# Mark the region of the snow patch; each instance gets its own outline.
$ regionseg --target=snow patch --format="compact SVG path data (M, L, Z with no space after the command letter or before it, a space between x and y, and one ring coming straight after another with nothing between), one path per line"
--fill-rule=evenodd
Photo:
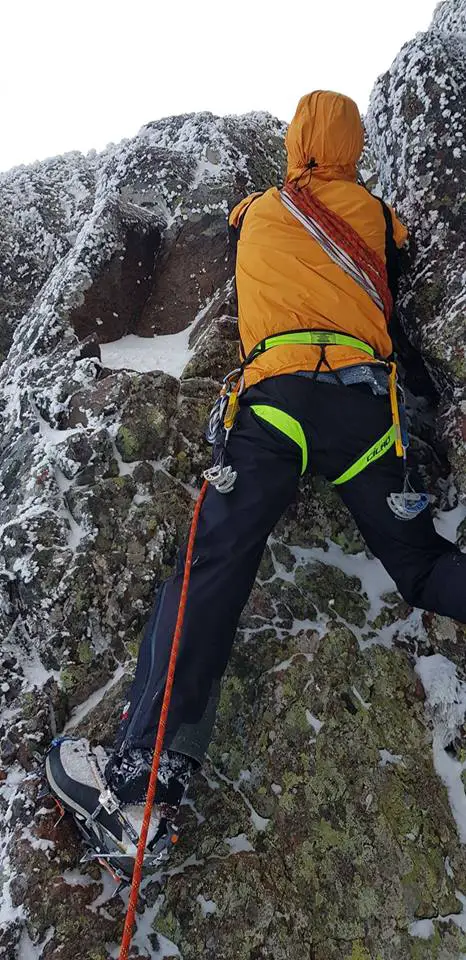
M460 762L446 752L445 747L454 740L459 729L463 724L466 712L466 683L458 678L455 665L445 657L439 654L428 657L420 657L416 665L415 669L422 682L426 695L426 705L433 718L434 729L433 742L433 759L436 772L446 787L452 812L456 823L461 842L466 844L466 797L461 776L466 764Z
M148 337L141 337L131 334L109 343L105 343L100 345L103 366L112 369L125 369L140 372L152 372L161 370L166 373L179 378L194 352L189 346L189 339L192 328L192 324L184 330L176 334Z
M323 725L323 721L321 721L317 718L306 708L306 718L309 724L316 733L319 733Z
M351 689L354 695L364 710L369 710L371 707L371 703L365 701L355 686L353 685Z
M90 711L94 709L103 698L108 691L114 687L125 674L125 667L120 664L117 668L112 676L104 686L100 688L92 694L81 704L72 711L71 717L64 729L63 733L68 733L72 731L83 721Z
M204 918L208 916L217 912L217 905L214 900L209 900L205 899L202 895L197 895L196 900L199 904L201 908L202 915Z
M409 928L409 932L412 937L423 939L429 939L434 935L435 931L434 925L432 919L421 919L412 923Z
M224 842L229 846L233 854L237 854L243 852L251 852L255 849L245 834L243 833L229 838L225 838Z
M446 539L456 544L458 529L462 522L466 517L466 504L462 503L458 503L456 507L451 510L445 511L439 511L434 518L434 524L438 533Z
M393 754L389 751L385 749L379 749L379 753L380 759L379 766L384 767L388 765L404 765L402 756Z
M444 745L448 745L455 737L459 728L463 724L466 711L466 683L458 677L455 664L439 653L431 656L422 656L418 659L415 669L420 679L426 694L428 707L434 716L436 731Z

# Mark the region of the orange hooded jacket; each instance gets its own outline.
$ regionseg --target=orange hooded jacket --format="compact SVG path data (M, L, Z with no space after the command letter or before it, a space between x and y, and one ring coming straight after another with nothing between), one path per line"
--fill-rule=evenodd
M272 188L260 195L254 194L240 202L230 214L230 226L241 227L237 250L236 277L239 308L239 329L244 357L265 337L297 329L325 329L350 334L367 342L382 356L388 356L393 350L384 316L365 290L326 254L320 245L284 206L278 188ZM309 189L326 205L349 223L385 263L386 226L381 203L357 182L356 165L363 147L364 131L357 106L351 99L337 93L317 91L301 98L286 137L288 164L286 181L299 181L301 189ZM245 370L246 386L275 375L315 369L320 357L320 347L279 345L255 359ZM366 354L349 347L330 346L326 350L331 367L338 367L371 361ZM407 231L391 210L395 243L400 247L407 238ZM311 171L308 166L311 157L318 164Z

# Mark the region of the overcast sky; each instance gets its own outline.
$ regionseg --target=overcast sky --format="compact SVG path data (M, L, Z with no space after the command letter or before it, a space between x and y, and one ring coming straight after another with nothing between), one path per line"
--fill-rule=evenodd
M316 88L339 90L353 97L364 112L375 77L387 69L403 43L429 24L436 4L434 0L303 0L275 5L271 0L81 0L4 0L2 7L2 49L0 61L0 88L3 92L0 149L0 170L74 149L85 151L134 135L144 123L170 114L206 110L221 114L265 109L285 120L290 120L299 96Z

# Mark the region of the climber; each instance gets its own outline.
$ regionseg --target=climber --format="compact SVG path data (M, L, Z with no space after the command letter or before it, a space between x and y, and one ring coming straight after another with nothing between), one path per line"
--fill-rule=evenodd
M243 200L232 212L229 223L238 240L236 272L242 364L233 399L238 411L226 444L222 424L214 451L215 471L203 506L198 531L185 620L148 844L156 857L168 846L176 824L176 814L192 772L202 763L213 728L220 687L242 610L252 589L267 537L297 492L301 474L320 474L330 480L351 512L371 552L379 558L409 604L466 622L466 557L435 532L427 498L417 491L406 467L406 435L400 417L390 332L398 253L408 235L393 211L357 182L357 165L363 146L363 127L355 102L342 95L319 90L302 98L286 135L288 166L283 190L272 188ZM85 827L100 850L133 852L140 826L179 599L184 553L173 575L161 586L141 645L134 684L112 754L103 758L84 740L63 740L52 746L47 758L47 775L52 791Z

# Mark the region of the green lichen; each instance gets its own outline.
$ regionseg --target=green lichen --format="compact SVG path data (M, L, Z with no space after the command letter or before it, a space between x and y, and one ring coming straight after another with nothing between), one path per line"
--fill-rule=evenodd
M124 488L126 484L126 480L125 476L120 475L115 477L111 478L111 482L119 489L123 489Z
M135 434L131 432L129 428L125 426L120 426L118 430L115 442L118 450L124 462L131 462L140 459L140 443L138 438Z
M73 670L71 666L62 668L60 675L60 682L62 687L64 691L68 693L73 689L76 684L76 679Z
M365 948L360 940L353 942L352 947L351 953L346 955L345 960L375 960Z
M169 910L166 912L158 915L155 922L155 927L156 931L175 943L179 942L181 935L181 929L180 924L174 913Z
M91 646L90 641L86 640L79 642L77 651L79 662L83 664L89 664L92 660L93 655Z

